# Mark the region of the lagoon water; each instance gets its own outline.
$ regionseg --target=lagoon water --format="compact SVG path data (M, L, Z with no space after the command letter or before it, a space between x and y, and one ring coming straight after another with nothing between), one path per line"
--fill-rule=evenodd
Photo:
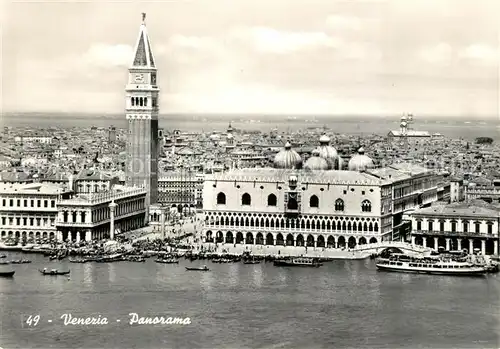
M211 270L207 272L186 272L184 266L201 264L182 260L179 265L156 264L152 258L145 263L120 262L105 264L96 263L72 264L66 261L54 262L40 255L29 255L32 264L1 266L3 270L15 268L16 272L14 279L0 278L1 329L0 346L4 348L291 348L500 348L500 274L480 278L419 275L378 272L373 260L329 262L319 269L297 268L278 268L269 263L257 265L207 263ZM133 311L141 316L190 317L190 325L128 325L129 315ZM61 317L64 313L80 317L99 316L108 318L109 325L64 325ZM45 267L71 271L71 276L43 276L36 270ZM26 323L30 315L41 315L38 324L31 327ZM8 259L20 258L20 254L8 252Z

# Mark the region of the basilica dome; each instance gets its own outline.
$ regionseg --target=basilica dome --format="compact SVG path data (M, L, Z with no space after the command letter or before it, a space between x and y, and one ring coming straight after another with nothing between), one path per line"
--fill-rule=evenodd
M297 152L293 150L291 144L287 142L284 149L279 152L275 157L274 162L275 167L281 169L296 169L301 168L302 162L302 158Z
M332 169L337 170L341 169L341 161L339 156L335 148L330 145L330 138L326 135L320 136L320 146L315 149L319 152L319 156L327 161L328 169Z
M363 171L367 169L373 168L374 166L373 160L371 158L364 154L364 148L360 147L358 151L358 154L354 155L350 160L348 164L348 169L351 171Z
M306 169L313 170L328 170L328 165L327 161L323 158L319 156L319 151L315 149L312 153L312 157L309 158L306 162L304 166Z

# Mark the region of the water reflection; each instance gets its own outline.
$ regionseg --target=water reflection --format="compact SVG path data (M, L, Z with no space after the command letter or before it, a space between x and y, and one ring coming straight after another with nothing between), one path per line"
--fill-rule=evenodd
M114 283L116 280L116 267L114 263L108 263L108 279L110 283Z
M253 277L253 283L254 283L256 287L260 288L262 286L263 276L262 268L259 264L259 267L254 268Z
M83 283L84 285L89 287L93 287L93 281L92 272L94 267L93 264L89 263L84 263L83 265L82 263L83 271Z
M227 283L228 281L229 286L234 287L239 285L240 277L240 272L239 263L231 263L229 267L229 273Z
M199 272L197 273L201 274L200 279L200 285L201 285L203 289L210 290L211 290L213 286L214 276L214 272L212 271L209 271L205 272ZM197 272L192 272L195 273Z

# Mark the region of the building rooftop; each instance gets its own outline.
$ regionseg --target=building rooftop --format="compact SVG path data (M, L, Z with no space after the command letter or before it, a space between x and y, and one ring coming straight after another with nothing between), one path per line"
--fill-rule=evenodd
M381 185L389 182L387 182L367 173L354 171L339 171L335 170L321 171L300 170L288 169L260 168L254 168L250 169L237 169L222 173L207 176L205 180L223 180L228 181L232 180L247 181L252 181L256 180L261 181L275 182L279 181L281 182L288 181L290 176L295 175L299 177L300 182L305 183L344 184L362 184Z
M64 186L50 183L31 183L27 184L23 183L0 183L0 192L6 194L41 194L52 195L61 194L67 192L71 192L67 189Z
M486 203L485 201L479 200L475 200L467 203L463 202L444 205L439 205L418 209L413 212L412 215L435 216L443 216L476 217L486 217L490 218L495 217L500 217L500 207Z

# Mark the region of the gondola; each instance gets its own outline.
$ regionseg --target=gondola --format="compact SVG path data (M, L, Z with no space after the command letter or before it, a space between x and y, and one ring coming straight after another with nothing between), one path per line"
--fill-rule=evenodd
M8 272L0 272L0 277L13 277L13 276L15 273L15 271L10 271Z
M204 267L186 267L185 266L186 270L191 271L209 271L209 268L206 266L202 266Z
M55 269L51 269L53 270L38 270L44 275L66 275L70 274L70 271L59 271Z

